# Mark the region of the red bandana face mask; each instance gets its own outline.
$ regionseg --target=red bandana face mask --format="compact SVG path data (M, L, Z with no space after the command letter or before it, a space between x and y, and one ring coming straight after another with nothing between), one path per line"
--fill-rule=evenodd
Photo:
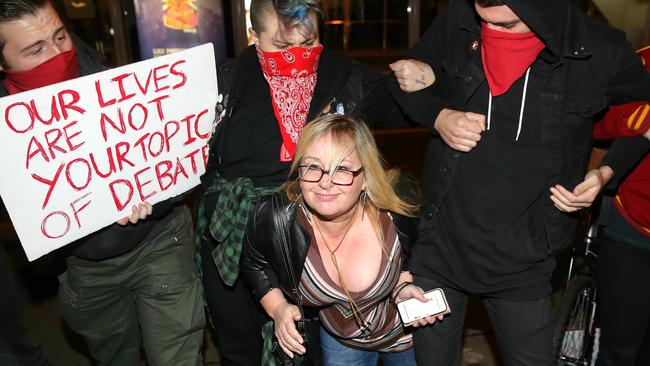
M257 48L259 61L265 78L269 84L273 103L274 113L279 124L283 142L280 153L280 161L287 162L292 161L295 153L296 143L300 133L306 122L317 79L317 72L319 60L324 46L320 45L312 48L304 48L298 47L278 52L264 52Z
M6 76L4 81L4 85L10 95L30 90L79 77L76 49L74 47L69 51L60 53L30 70L19 72L6 71Z
M532 32L524 33L513 33L500 31L488 28L485 23L482 23L481 37L483 45L482 50L482 56L483 66L488 82L490 90L493 96L497 96L503 94L508 91L515 81L522 77L525 72L532 64L545 46L541 40Z

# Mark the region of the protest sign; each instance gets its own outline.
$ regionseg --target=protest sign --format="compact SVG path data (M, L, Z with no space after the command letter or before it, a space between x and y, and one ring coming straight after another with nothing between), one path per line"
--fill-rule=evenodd
M181 52L137 63L34 90L0 98L0 164L3 174L0 180L0 193L28 258L32 260L96 231L131 213L132 206L145 201L153 204L178 195L199 184L199 176L204 173L207 159L207 144L212 128L218 96L214 52L211 43Z

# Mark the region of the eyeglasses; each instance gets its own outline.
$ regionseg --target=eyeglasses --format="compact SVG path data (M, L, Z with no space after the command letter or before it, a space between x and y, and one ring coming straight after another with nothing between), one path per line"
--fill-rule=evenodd
M351 185L353 182L355 177L359 175L363 171L363 167L353 171L341 167L337 167L331 174L331 170L324 170L317 166L314 165L298 166L298 172L300 180L313 183L318 182L322 179L323 175L326 174L330 177L332 183L338 185Z

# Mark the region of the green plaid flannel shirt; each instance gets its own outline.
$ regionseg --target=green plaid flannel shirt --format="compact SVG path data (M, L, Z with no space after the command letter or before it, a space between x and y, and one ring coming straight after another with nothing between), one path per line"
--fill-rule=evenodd
M263 349L261 363L262 366L276 366L276 359L272 349L273 347L274 322L271 320L264 324L261 334L263 339Z
M217 174L213 181L206 191L199 203L197 230L197 240L201 240L202 236L206 234L206 228L215 240L220 243L212 253L213 259L224 283L230 286L234 285L239 275L240 259L243 247L243 242L247 223L253 212L255 205L260 198L278 191L277 187L255 187L251 179L246 177L241 177L229 182ZM220 191L216 206L210 218L206 217L205 200L206 195Z

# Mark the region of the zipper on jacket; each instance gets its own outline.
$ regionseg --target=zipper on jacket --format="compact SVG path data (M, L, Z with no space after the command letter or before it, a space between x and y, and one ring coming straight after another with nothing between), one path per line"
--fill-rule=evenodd
M291 261L289 243L289 231L287 227L289 223L286 219L286 209L280 205L279 199L276 194L272 199L273 211L273 218L275 226L276 226L275 235L280 246L281 254L283 262L291 281L292 292L296 298L303 320L304 316L302 309L302 297L299 292L294 270L289 261ZM283 217L278 216L283 214Z

